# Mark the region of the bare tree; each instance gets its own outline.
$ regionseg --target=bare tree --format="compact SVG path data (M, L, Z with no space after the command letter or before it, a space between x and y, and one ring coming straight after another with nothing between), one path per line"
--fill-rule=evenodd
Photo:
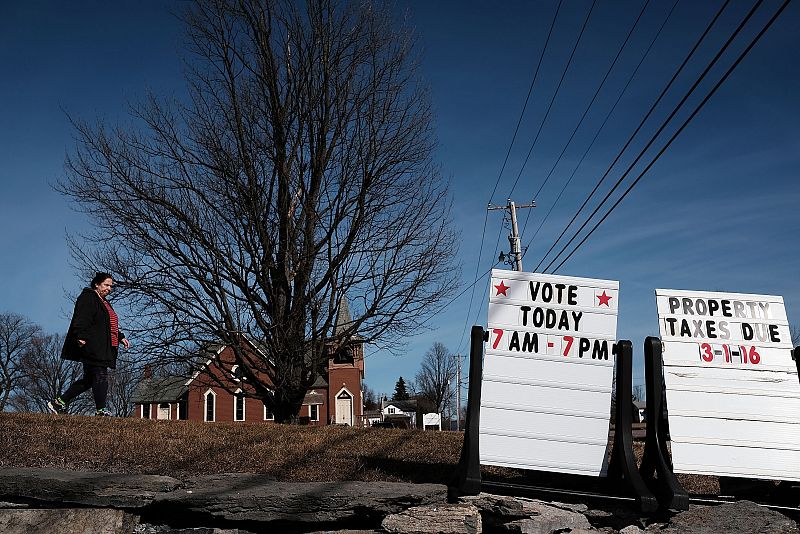
M45 335L38 333L27 341L20 358L21 370L18 386L9 402L16 411L25 412L47 412L47 403L61 393L71 384L82 377L82 367L80 363L61 359L60 354L64 339L58 335ZM69 404L68 412L72 414L80 414L95 409L89 398L79 397Z
M133 395L138 384L142 376L142 370L140 366L126 358L120 358L115 369L109 374L109 386L107 406L112 413L117 416L124 417L130 416L133 410Z
M32 338L40 332L40 328L21 315L10 313L1 313L0 318L0 411L4 410L10 398L19 384L24 368L21 361L24 352L31 342Z
M363 383L362 388L362 393L363 405L365 410L376 410L379 406L379 402L378 397L374 391L370 387Z
M421 369L416 375L414 383L414 390L418 396L430 402L435 408L437 413L442 413L448 403L452 400L453 394L451 382L455 380L457 371L457 362L454 355L450 352L444 344L436 341L426 353L423 359Z
M186 16L192 63L187 76L189 95L185 102L172 103L153 97L131 109L135 124L122 129L76 122L78 144L66 161L67 176L57 187L91 217L96 231L73 242L75 256L86 271L99 266L113 273L135 324L126 324L142 353L161 358L184 357L211 343L228 344L258 398L263 398L280 422L294 420L306 391L325 364L327 347L344 345L358 332L362 340L392 350L398 341L417 332L458 277L449 261L455 251L448 188L432 158L435 142L428 93L418 80L412 35L394 24L387 6L366 2L309 1L301 10L294 1L207 0L193 5ZM353 320L345 328L333 329L341 298L349 298ZM248 350L244 337L256 340L259 351Z

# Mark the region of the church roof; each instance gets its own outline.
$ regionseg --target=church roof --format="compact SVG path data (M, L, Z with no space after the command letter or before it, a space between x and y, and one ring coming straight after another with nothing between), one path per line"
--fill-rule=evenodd
M182 376L168 376L166 377L156 377L143 379L137 386L132 397L131 402L135 404L147 403L170 402L176 402L188 389L186 385L187 378Z

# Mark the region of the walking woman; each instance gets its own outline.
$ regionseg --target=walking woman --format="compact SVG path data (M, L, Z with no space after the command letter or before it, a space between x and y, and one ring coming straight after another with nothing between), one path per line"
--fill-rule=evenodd
M111 274L99 272L91 281L90 287L84 288L76 302L72 319L61 354L62 359L80 361L83 365L83 377L71 385L66 392L47 403L49 410L57 414L67 414L67 405L76 397L91 388L94 398L97 416L111 416L106 406L108 386L108 368L115 368L120 343L127 349L130 345L123 333L119 331L118 317L106 298L113 288L113 280Z

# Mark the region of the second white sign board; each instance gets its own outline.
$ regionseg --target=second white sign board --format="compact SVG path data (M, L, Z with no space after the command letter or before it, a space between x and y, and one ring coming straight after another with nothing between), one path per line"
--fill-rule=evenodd
M800 480L800 384L792 354L791 336L782 297L762 295L669 290L657 289L656 295L661 338L663 342L664 376L666 389L672 459L675 472L792 480Z
M488 318L489 337L485 349L481 402L480 433L480 460L482 464L596 476L605 474L614 363L613 346L615 342L618 301L618 282L500 270L492 270Z

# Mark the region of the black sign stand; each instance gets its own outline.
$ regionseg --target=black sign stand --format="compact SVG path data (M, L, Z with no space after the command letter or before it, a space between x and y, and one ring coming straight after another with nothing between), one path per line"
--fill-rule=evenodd
M638 508L645 513L655 512L658 507L657 499L648 489L638 470L633 450L632 423L632 343L627 340L620 340L615 345L616 357L616 396L614 441L608 473L609 479L626 481L628 488L636 496Z
M448 497L451 501L462 495L477 495L481 489L481 479L479 453L479 436L483 357L483 350L485 338L489 333L480 326L473 326L471 330L469 381L468 396L463 445L456 473L448 488Z
M675 510L687 510L689 503L688 494L678 481L672 469L671 457L667 448L668 426L666 403L664 396L664 386L662 344L658 337L647 337L644 342L646 390L647 403L646 412L646 443L640 471L642 477L653 491L662 507Z
M800 380L800 346L793 348L793 358L795 361L797 367L798 373L798 377Z
M631 381L632 377L632 346L630 341L618 341L615 348L617 356L616 423L611 462L609 466L609 477L621 483L617 485L633 495L641 513L652 513L659 507L655 497L648 489L637 469L632 447ZM469 387L464 441L456 473L449 485L448 496L451 501L462 495L475 495L479 493L482 485L480 467L479 444L480 412L484 343L487 339L488 332L479 326L473 326L471 332ZM506 483L507 487L514 486Z

